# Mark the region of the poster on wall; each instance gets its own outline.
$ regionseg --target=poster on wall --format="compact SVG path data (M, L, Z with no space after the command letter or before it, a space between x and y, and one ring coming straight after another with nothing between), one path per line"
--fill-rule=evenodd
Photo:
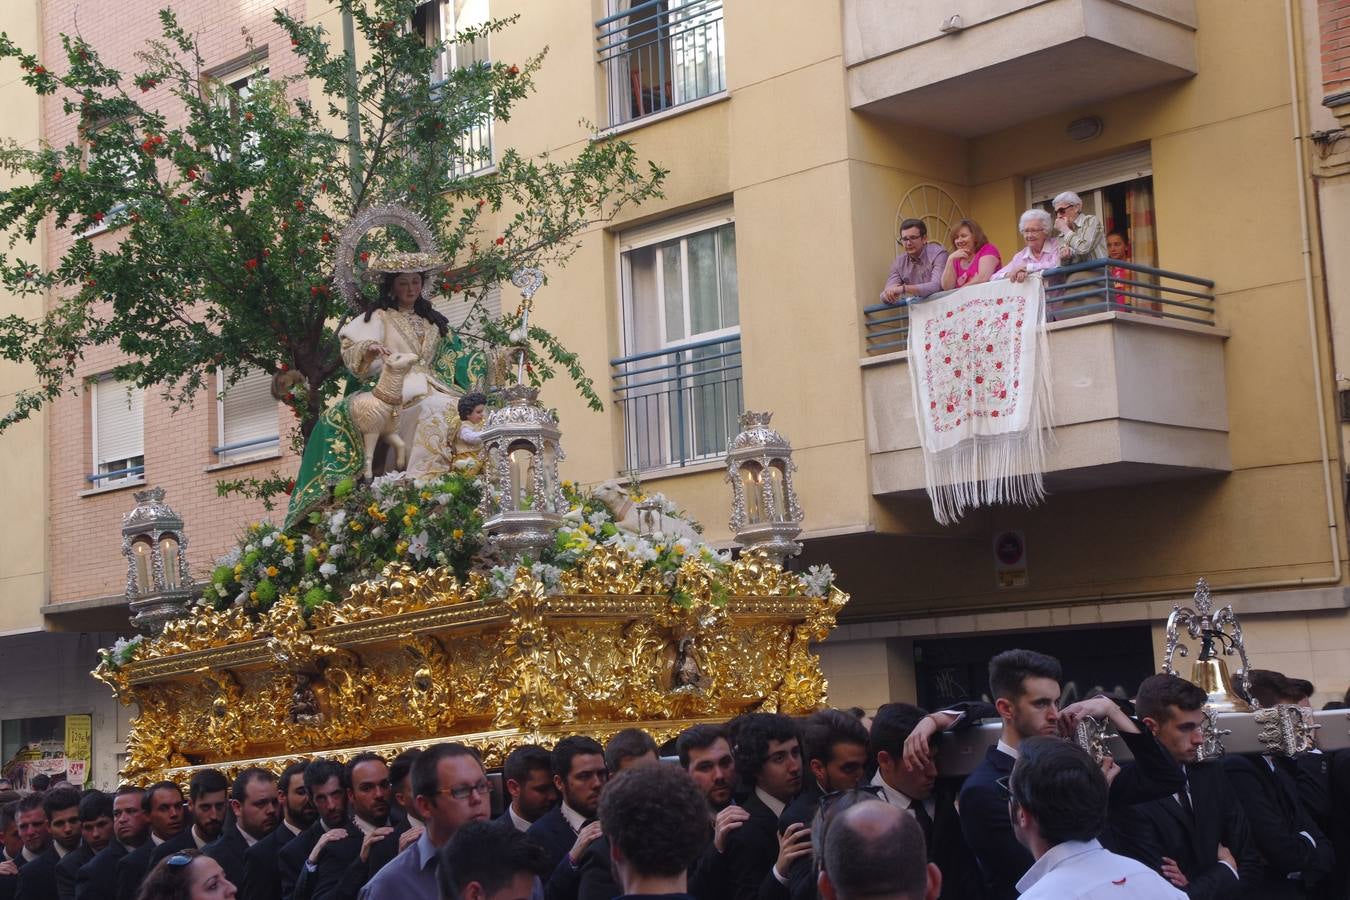
M86 784L90 776L92 723L92 715L80 714L65 716L65 741L66 779L72 786L81 787Z

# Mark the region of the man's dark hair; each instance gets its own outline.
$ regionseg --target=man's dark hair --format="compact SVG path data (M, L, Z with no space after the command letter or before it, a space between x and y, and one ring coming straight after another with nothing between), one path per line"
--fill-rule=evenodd
M307 767L308 763L301 761L288 765L282 772L278 779L278 787L280 794L284 795L289 792L292 780L299 777L303 783L304 774Z
M868 732L859 719L851 714L838 709L829 708L817 711L806 718L802 731L802 740L805 757L809 760L818 760L826 765L831 761L835 746L844 743L859 745L866 751L868 744Z
M1172 719L1172 707L1188 712L1201 709L1208 698L1206 692L1194 683L1171 674L1159 673L1148 677L1140 684L1135 701L1136 714L1141 719L1147 717L1161 724Z
M904 743L928 712L922 708L908 703L894 702L882 705L873 718L870 734L870 746L873 753L887 752L895 761L902 757Z
M645 875L671 876L685 872L704 851L712 837L710 809L703 793L684 770L673 766L660 765L635 767L622 772L607 783L600 799L599 817L604 834L636 871Z
M16 815L31 812L36 809L43 809L45 814L44 797L43 793L33 792L26 795L18 800L16 806ZM56 808L61 809L67 808L64 805Z
M248 767L241 771L235 778L231 788L230 799L243 803L246 798L247 785L255 781L261 781L273 784L276 780L276 776L269 770L259 767Z
M676 744L676 750L681 766L687 769L690 761L690 751L706 749L720 739L727 740L730 747L730 740L724 727L713 724L701 724L689 727L679 734Z
M182 797L182 791L180 786L175 782L168 780L155 783L145 789L142 798L142 809L146 814L150 813L154 805L154 798L157 792L163 790L170 789L179 794L180 798Z
M1248 674L1249 699L1254 699L1261 707L1270 708L1282 703L1292 702L1297 699L1298 689L1284 674L1273 670L1253 669Z
M870 803L859 803L845 810L830 823L826 836L823 856L824 868L839 900L859 900L871 897L902 898L906 900L923 900L927 886L927 855L923 832L914 816L895 810L892 826L882 829L864 827L857 820L870 814L891 815L889 803L886 808Z
M657 747L653 738L644 730L637 728L627 728L616 733L605 745L604 758L607 769L611 772L618 772L622 763L629 759L642 756L648 753L656 754Z
M781 714L771 713L757 713L743 718L738 729L734 755L737 772L740 778L748 784L754 783L767 757L770 741L786 741L799 737L796 725L791 718Z
M1022 741L1019 747L1019 757L1009 781L1013 803L1023 808L1036 820L1042 837L1051 847L1067 841L1087 841L1097 838L1105 823L1108 797L1108 784L1098 765L1078 745L1057 738L1033 737Z
M222 772L214 769L205 769L194 774L189 782L189 799L195 802L206 794L229 791L230 784Z
M1289 677L1288 682L1294 690L1299 700L1310 699L1316 692L1315 686L1309 680L1300 678L1295 678Z
M477 750L460 742L446 742L427 747L412 765L412 786L414 795L434 799L440 789L438 768L442 760L462 756L470 756L481 765L481 758Z
M1053 657L1038 652L1021 649L1012 649L994 656L989 663L989 677L991 693L994 699L1017 700L1025 691L1024 680L1031 677L1039 677L1053 680L1058 683L1062 677L1062 670L1059 662Z
M909 218L901 221L900 230L901 235L906 230L913 228L919 229L921 237L927 237L927 229L926 225L921 219L915 218Z
M0 807L0 831L6 830L16 821L18 813L18 800L6 803Z
M80 793L76 789L69 787L63 787L48 790L42 798L42 806L50 820L55 812L72 808L79 808L81 803Z
M333 759L321 758L312 761L307 765L304 771L304 784L312 796L317 787L321 786L335 776L343 787L347 786L345 767Z
M547 854L540 845L515 828L504 828L490 822L472 822L460 828L440 852L437 879L442 900L458 900L467 885L477 882L488 896L506 887L516 875L529 874L546 881L550 873Z
M600 755L603 759L604 751L600 744L590 737L578 735L562 738L554 747L551 758L553 774L565 780L570 773L574 757L581 755Z
M34 792L44 792L50 787L51 779L49 775L43 773L39 773L31 778L29 783L30 789Z
M524 784L529 778L531 773L541 769L552 774L552 756L548 750L538 745L528 744L517 748L508 755L503 766L503 779L515 781L519 784Z
M345 776L345 786L350 787L354 784L353 775L355 768L363 763L375 761L387 765L383 756L373 752L363 752L358 754L347 762Z
M90 791L80 798L79 805L79 818L81 822L92 822L102 817L113 818L113 795L98 791Z
M424 751L420 748L410 748L397 755L389 765L389 777L391 785L396 789L399 784L410 775L415 762Z

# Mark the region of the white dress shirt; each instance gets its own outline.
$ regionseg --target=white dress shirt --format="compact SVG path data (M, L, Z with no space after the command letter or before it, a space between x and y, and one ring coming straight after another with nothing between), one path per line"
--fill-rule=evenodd
M527 832L532 823L516 813L513 806L508 805L507 810L509 819L517 831L523 832Z
M901 791L890 786L878 771L872 778L871 784L881 786L883 799L890 804L913 814L913 806L918 801ZM935 819L936 809L935 801L931 797L921 802L931 821Z
M1086 842L1068 841L1055 846L1033 864L1016 886L1022 900L1186 900L1187 895L1174 887L1161 876L1137 860L1111 853L1095 839Z

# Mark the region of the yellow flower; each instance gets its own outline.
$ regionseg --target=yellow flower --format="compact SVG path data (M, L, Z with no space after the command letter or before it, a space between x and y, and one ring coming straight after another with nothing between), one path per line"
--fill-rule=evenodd
M244 566L241 564L236 564L233 570L233 574L237 577L241 575L244 570Z
M457 540L462 539L464 535L464 530L456 528L451 532L452 539Z
M405 515L403 518L403 523L405 527L411 527L413 521L410 515Z
M352 521L349 526L350 530L354 532L360 532L364 529L361 523L357 521Z
M580 526L580 530L586 534L595 534L595 529L590 523L584 523Z
M574 486L573 482L569 480L562 480L561 486L564 491L569 491L573 490Z
M678 544L674 546L674 552L678 555L682 555L686 552L683 547Z
M368 514L374 517L378 517L380 514L380 509L374 502L368 506L367 510Z
M257 601L258 597L258 593L256 591L252 591L249 596L252 601Z
M278 573L277 567L273 566L269 566L266 570L267 575L270 577L275 577Z
M433 494L429 491L423 490L419 495L423 502L430 502L433 498Z
M406 551L408 547L407 542L399 541L396 545L395 550L397 555L403 555Z
M416 515L420 509L416 506L410 504L405 507L405 517L410 516Z

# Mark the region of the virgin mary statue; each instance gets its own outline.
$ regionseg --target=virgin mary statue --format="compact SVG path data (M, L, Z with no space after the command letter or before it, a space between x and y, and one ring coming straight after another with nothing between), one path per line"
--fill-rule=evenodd
M371 259L364 277L380 280L378 301L340 329L341 354L350 376L348 394L371 387L380 375L383 358L394 353L412 353L419 359L403 380L403 411L399 418L399 433L408 448L407 473L422 479L449 472L452 442L459 429L458 400L480 373L481 355L468 353L449 327L447 318L432 307L423 290L426 279L447 266L437 255L425 253L399 253ZM329 498L330 489L344 479L360 477L364 466L363 442L344 399L323 412L307 442L285 522L287 529ZM393 471L394 453L386 452L384 472Z

